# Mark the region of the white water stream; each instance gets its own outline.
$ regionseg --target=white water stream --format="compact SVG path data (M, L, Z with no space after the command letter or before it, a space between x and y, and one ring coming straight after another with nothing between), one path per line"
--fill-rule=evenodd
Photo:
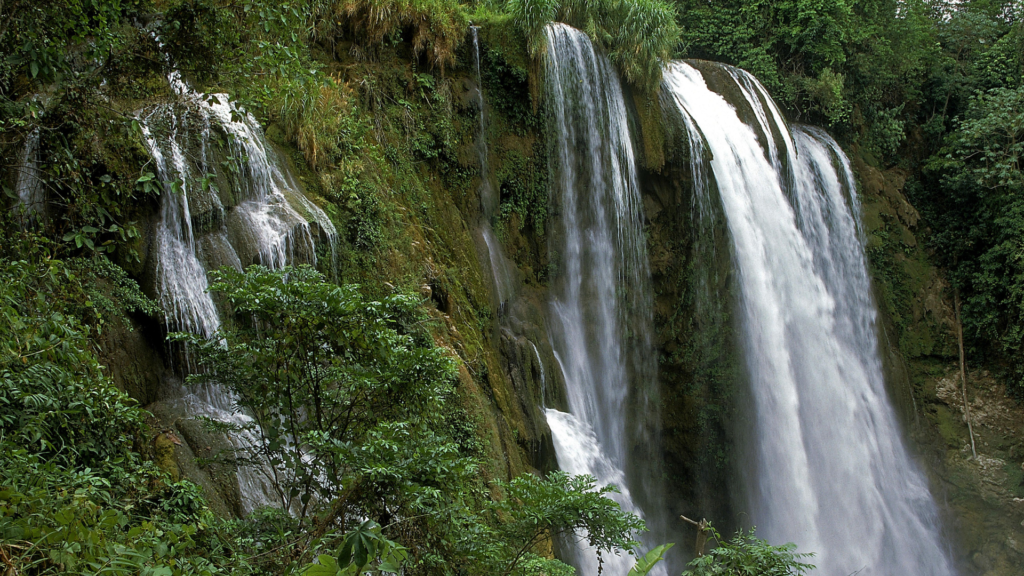
M663 86L691 124L691 139L698 127L710 151L713 182L694 173L698 195L717 185L730 234L739 289L738 311L756 418L749 436L757 451L750 489L752 522L771 543L795 542L801 551L816 552L817 573L826 576L945 576L954 574L938 531L937 511L924 478L904 448L896 416L886 395L876 333L876 315L857 217L860 210L848 160L830 137L819 129L797 128L790 132L774 104L754 78L737 69L724 67L755 114L757 127L742 122L734 105L709 88L700 71L679 61L667 68ZM766 133L767 151L759 144L755 127ZM780 143L770 134L773 127L783 135ZM792 171L792 181L783 171L787 165Z
M514 266L505 255L502 247L493 230L491 220L500 205L498 194L490 180L489 155L487 140L487 121L480 64L480 45L477 25L469 27L473 38L475 76L477 85L476 100L479 112L479 123L476 146L480 168L481 232L488 254L488 262L491 269L499 312L504 312L515 295L516 279L513 270Z
M633 143L630 136L625 103L617 73L605 57L598 54L585 34L561 23L547 26L546 87L555 144L554 195L560 202L552 250L558 257L558 273L553 290L549 330L555 355L565 379L569 413L545 409L560 468L568 473L593 475L599 485L616 484L622 492L615 497L623 509L644 516L637 490L645 482L633 480L645 476L637 460L655 443L631 426L631 407L640 406L644 418L657 418L654 356L650 338L651 314L649 277ZM599 560L594 551L580 548L574 561L582 576L597 575ZM630 556L605 556L603 570L610 575L625 575L634 564ZM654 490L642 495L649 501L658 499ZM660 565L654 573L665 573Z

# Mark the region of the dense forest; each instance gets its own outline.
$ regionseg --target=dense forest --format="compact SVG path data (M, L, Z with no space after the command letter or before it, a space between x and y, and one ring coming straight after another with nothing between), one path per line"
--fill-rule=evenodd
M578 0L4 0L0 2L0 141L6 172L0 246L0 574L573 574L560 545L569 533L608 555L624 550L636 556L633 575L647 574L667 550L641 542L645 522L610 499L619 488L554 470L530 418L550 390L526 405L501 359L495 325L506 311L488 297L469 234L451 223L476 214L483 167L468 159L480 122L465 85L473 81L475 41L484 44L475 63L493 111L489 129L499 200L489 220L532 290L548 285L555 269L542 239L552 227L543 89L547 24L560 21L585 32L623 79L642 134L640 161L650 174L664 174L673 157L661 119L662 70L673 59L715 60L740 67L758 77L791 122L825 127L864 172L900 177L915 234L884 217L869 229L866 247L878 304L904 354L936 357L916 329L907 259L921 258L945 280L969 366L983 366L1012 403L1024 397L1024 3L986 0L756 0L750 1ZM307 259L211 271L207 293L230 316L206 333L160 299L153 238L162 200L194 189L227 198L248 169L231 132L211 127L210 115L178 113L175 107L226 111L222 122L258 126L327 221L308 218L318 244ZM174 456L183 439L147 407L161 399L144 378L121 368L150 352L161 358L159 380L192 390L223 385L246 417L225 421L200 416L197 437L252 437L244 447L227 443L191 457L205 471L267 465L280 473L267 483L275 505L248 510L215 499ZM691 574L812 574L813 557L742 530L690 565ZM151 141L195 129L203 138L185 153L209 169L190 180L165 177ZM713 469L729 441L715 419L729 419L724 391L700 411L707 441L694 461ZM192 207L196 228L214 224ZM692 530L675 547L689 555Z

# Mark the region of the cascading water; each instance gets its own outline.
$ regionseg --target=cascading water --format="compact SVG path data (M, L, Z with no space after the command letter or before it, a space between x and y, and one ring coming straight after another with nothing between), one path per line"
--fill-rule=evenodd
M790 132L777 109L754 78L736 68L724 67L744 101L754 111L756 126L742 122L735 106L710 88L699 70L679 61L666 69L663 86L688 121L692 140L698 130L712 155L709 164L714 183L695 170L696 194L706 194L716 184L730 235L739 291L738 309L755 413L755 429L749 432L758 457L751 481L752 517L762 536L776 543L794 541L802 551L814 551L818 573L828 576L865 575L949 576L954 573L940 540L936 509L924 479L904 448L895 414L887 399L876 334L876 311L872 300L862 235L856 220L859 209L849 162L835 142L820 130L799 127ZM761 129L767 150L759 143L757 129Z
M206 290L206 269L226 265L239 268L256 262L275 269L296 262L316 263L315 238L309 222L315 223L333 250L334 226L323 212L300 193L292 176L282 171L254 118L235 109L224 94L207 97L191 90L173 73L170 79L181 104L156 107L140 118L144 137L161 181L166 185L156 237L157 259L157 288L163 309L168 312L168 328L212 336L219 326L218 312ZM226 136L226 151L217 151L212 132L215 128ZM224 169L216 160L223 157L230 179L215 178ZM199 239L194 231L196 225L211 229ZM235 205L227 211L222 195ZM219 182L226 182L230 190L219 190Z
M649 418L657 418L654 356L650 338L651 312L649 277L634 151L628 128L626 108L617 73L606 58L596 53L586 34L560 23L547 26L546 88L555 144L554 187L561 204L551 251L560 257L549 324L552 347L565 379L569 413L545 409L560 468L570 473L593 475L599 484L617 484L623 492L615 497L624 509L643 515L639 503L658 505L657 473L642 466L641 461L655 462L659 459L646 457L656 447L655 439L647 436L642 422L631 421L630 405ZM593 551L580 550L575 560L581 574L592 575L598 572L598 560ZM603 559L608 574L626 574L633 564L629 557L616 556ZM648 505L648 522L655 509Z
M303 195L291 174L281 166L254 118L235 108L224 94L208 96L194 92L173 72L169 79L179 101L147 110L138 115L144 139L164 189L160 217L155 233L156 289L169 331L185 331L213 338L221 324L218 309L208 291L207 270L227 266L239 269L254 262L276 269L292 264L316 264L317 235L327 242L333 263L336 230L326 214ZM217 385L195 389L182 399L189 413L245 427L251 426L252 419L239 411L230 392ZM245 513L261 505L282 505L268 480L270 472L243 465L237 472ZM250 431L229 439L238 450L248 453L257 440Z

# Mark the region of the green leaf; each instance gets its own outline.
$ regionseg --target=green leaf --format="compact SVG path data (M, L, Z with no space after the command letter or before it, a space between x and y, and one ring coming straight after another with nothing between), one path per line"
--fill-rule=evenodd
M675 545L673 543L666 543L654 548L642 557L638 559L636 565L629 571L628 576L646 576L658 563L664 559L664 553Z
M309 564L299 573L303 576L337 576L339 572L339 567L336 559L328 555L319 555L316 564Z

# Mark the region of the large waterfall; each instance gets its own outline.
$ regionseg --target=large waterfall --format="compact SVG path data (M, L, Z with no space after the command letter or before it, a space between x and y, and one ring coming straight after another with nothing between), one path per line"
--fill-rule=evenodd
M694 172L697 195L708 195L716 185L731 239L739 295L738 314L754 412L753 430L746 431L757 458L748 471L752 522L772 543L795 542L800 550L816 552L813 562L824 576L869 575L945 576L953 573L938 532L937 511L924 478L902 444L897 418L886 395L876 333L876 316L858 221L859 207L849 163L835 142L821 130L799 127L790 130L758 81L744 72L722 65L700 64L708 79L691 64L676 62L665 71L664 88L683 114L695 151L706 145L709 170ZM734 104L708 87L713 74L719 90L732 96Z
M560 468L574 474L591 474L601 485L614 483L622 489L617 499L624 509L643 515L642 503L657 502L659 473L644 466L658 459L647 457L657 444L634 417L633 408L647 418L657 418L655 360L651 339L651 293L636 166L623 95L616 71L604 57L596 53L586 34L559 23L547 27L546 94L554 143L554 190L560 215L550 249L557 255L558 273L553 290L549 328L553 349L565 379L569 413L546 409ZM591 576L598 572L598 560L594 551L580 550L575 559L581 574ZM627 556L604 558L604 569L610 574L626 574L633 563Z

